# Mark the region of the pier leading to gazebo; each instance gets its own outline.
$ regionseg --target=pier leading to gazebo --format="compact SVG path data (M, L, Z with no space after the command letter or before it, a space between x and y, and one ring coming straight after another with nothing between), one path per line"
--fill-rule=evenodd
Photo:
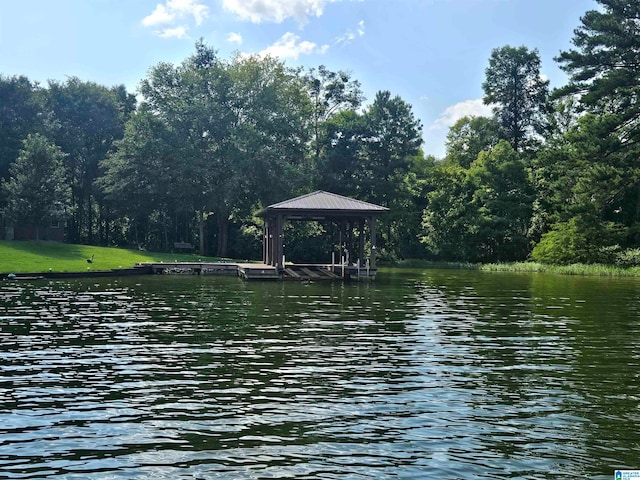
M308 274L315 271L320 276L326 271L329 275L374 278L376 273L376 223L378 216L388 211L389 208L323 191L317 191L312 193L271 205L263 209L258 215L264 219L263 252L263 263L276 268L282 275L294 277L302 271ZM284 224L292 221L309 221L332 222L339 226L338 256L327 260L327 264L315 265L292 265L286 263L284 247ZM357 230L357 249L352 253L345 247L346 244L351 244Z

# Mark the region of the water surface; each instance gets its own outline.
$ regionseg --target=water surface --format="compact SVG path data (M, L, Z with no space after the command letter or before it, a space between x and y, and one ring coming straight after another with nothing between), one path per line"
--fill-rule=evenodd
M640 468L640 365L639 286L637 280L435 270L384 270L375 283L343 283L248 282L226 277L166 276L0 284L0 478L109 479L265 479L270 478L371 479L612 478L614 468Z

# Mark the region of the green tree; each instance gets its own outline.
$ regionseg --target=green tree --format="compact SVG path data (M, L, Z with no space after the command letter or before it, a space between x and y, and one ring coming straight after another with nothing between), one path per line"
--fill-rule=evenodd
M531 259L541 263L560 265L566 265L578 263L588 264L597 263L614 263L618 252L610 246L616 244L623 235L616 224L609 222L603 222L590 215L577 215L566 221L559 222L553 225L552 229L544 234L541 239L535 246L531 253Z
M611 125L612 133L619 137L623 145L631 146L637 143L640 138L640 131L637 127L640 116L640 46L640 35L638 31L638 20L640 16L640 3L634 0L596 0L602 8L595 10L589 10L581 19L582 25L574 31L573 45L577 48L562 52L556 59L562 69L568 73L571 79L568 85L560 90L557 95L579 95L581 104L594 113L613 115L617 118Z
M394 209L400 212L396 222L394 222L394 244L395 256L401 258L424 258L427 253L426 249L421 240L423 213L428 204L427 198L433 187L431 179L438 160L432 155L424 155L421 150L417 155L413 156L407 173L404 178L400 190L407 193L400 197L399 201L395 202Z
M308 140L305 128L309 106L304 84L297 71L286 68L283 63L273 58L245 57L237 56L227 63L220 59L215 51L201 41L196 44L196 52L177 66L162 63L153 68L140 86L147 109L162 122L175 138L179 159L175 159L176 179L174 183L177 202L189 206L197 219L200 253L205 253L209 219L216 219L217 255L227 256L229 221L248 215L257 205L264 204L292 189L300 182L300 170Z
M22 76L6 77L0 75L0 178L7 178L9 167L17 158L23 145L23 141L29 133L42 132L43 126L41 97L38 85L32 82L26 77Z
M545 126L543 148L553 148L564 145L566 142L565 135L578 125L578 122L582 114L581 107L577 98L572 96L564 97L554 97L552 96L549 103L549 108L545 122Z
M536 191L536 198L534 202L530 234L530 238L535 242L539 241L542 234L546 233L553 224L567 218L567 215L563 214L573 202L573 188L577 179L581 174L581 162L577 161L575 147L566 141L562 144L555 142L553 146L548 146L538 152L532 163L532 176Z
M495 119L483 117L466 116L457 121L449 130L446 141L446 160L461 166L466 169L476 160L480 152L493 148L498 142L500 138L500 128Z
M187 180L174 185L184 187L179 189L179 202L188 206L196 215L199 233L199 249L201 254L205 253L205 228L207 217L225 206L224 192L221 187L229 173L227 168L228 160L224 153L224 142L229 137L232 121L229 107L231 83L223 61L219 59L216 52L199 40L194 54L177 66L167 63L160 63L151 69L146 79L141 82L140 90L150 112L157 116L179 140L180 162L173 166L179 178Z
M359 177L362 169L363 141L367 134L366 123L363 115L353 110L345 110L335 115L325 123L326 135L323 148L324 154L321 161L316 167L316 188L347 196L359 195Z
M67 155L65 159L66 176L72 192L72 208L68 226L69 241L94 243L97 223L101 206L94 185L95 180L100 176L99 163L105 158L115 142L123 136L125 123L135 106L135 98L122 87L109 88L73 77L62 83L50 81L45 93L45 103L52 115L49 127L50 137Z
M406 178L416 159L424 156L420 149L422 128L420 121L413 116L412 107L398 96L392 97L389 91L380 91L371 105L362 113L352 110L343 110L325 122L326 135L323 147L324 156L317 168L316 187L389 207L393 210L381 220L381 255L400 257L400 245L407 232L402 226L406 222L419 224L421 211L411 211L407 208L412 202L411 192Z
M360 199L388 207L399 194L398 187L402 184L415 156L420 153L422 127L419 120L413 115L412 107L398 96L392 97L389 91L381 91L376 94L376 100L362 114L352 110L343 111L333 117L326 122L327 135L324 146L325 154L323 163L318 166L317 185L337 193L354 196Z
M615 231L617 235L600 235L599 239L608 238L612 244L604 247L636 248L640 241L640 173L637 159L640 154L640 103L640 35L638 31L639 3L629 0L597 0L601 8L587 12L581 19L582 25L575 30L573 41L575 48L561 53L557 60L570 77L568 85L555 93L558 98L578 98L580 107L588 113L566 137L575 149L575 163L579 165L579 173L571 190L573 197L561 220L567 222L574 217L589 218L589 222L577 224L600 222L599 230ZM624 234L619 236L620 228Z
M310 99L311 113L311 126L313 146L313 167L317 168L323 152L322 146L327 144L325 140L331 132L326 130L327 122L333 117L343 111L354 110L360 107L364 99L359 81L352 79L350 73L343 71L333 72L322 65L317 68L310 68L304 77Z
M531 51L524 46L516 48L509 46L493 49L489 61L489 65L485 72L486 78L482 85L485 95L483 100L485 104L492 106L495 115L501 125L503 137L519 152L529 149L536 143L536 134L542 132L548 96L548 80L543 80L540 74L540 58L537 50Z
M401 226L410 221L407 217L413 215L415 223L419 223L420 211L408 212L407 207L411 202L411 193L405 179L416 157L421 156L422 128L420 121L413 116L412 107L398 96L392 97L389 91L380 91L371 105L361 114L353 110L340 112L326 123L327 136L324 147L325 155L317 175L319 187L391 208L392 212L381 220L380 255L398 257L401 240L407 231Z
M538 150L531 162L532 178L536 192L533 208L533 212L529 237L532 242L538 242L543 234L549 230L553 224L561 220L560 213L572 203L573 187L575 180L579 178L582 173L580 162L577 157L577 148L572 143L572 132L579 128L580 115L577 99L570 97L553 99L550 103L552 109L548 113L542 148Z
M398 186L408 171L413 157L419 153L422 142L422 126L420 120L414 117L411 105L406 102L398 96L392 97L390 91L379 91L376 95L374 102L364 113L365 131L366 136L363 140L363 149L361 159L361 167L357 173L359 198L385 206L390 206L398 196Z
M362 167L357 173L359 194L358 198L390 208L390 212L381 219L380 231L381 235L380 250L381 257L397 258L402 256L400 249L402 239L407 233L406 226L412 222L412 218L419 222L421 212L408 210L411 194L405 180L415 157L422 154L420 147L422 143L422 124L413 114L411 105L398 96L392 97L389 91L379 91L371 106L365 111L364 116L367 137L363 139Z
M427 195L428 203L423 215L423 240L431 255L443 260L485 262L523 260L529 253L527 236L533 201L533 190L524 161L520 157L506 141L502 140L493 149L481 152L468 170L453 163L445 162L437 167L433 179L433 190Z
M472 205L473 190L468 179L467 170L456 164L444 162L437 165L432 172L429 181L432 189L427 195L427 205L423 212L421 241L425 246L429 256L435 259L447 261L469 261L475 258L476 253L472 238L475 232L478 221L478 212Z
M532 165L538 193L537 209L534 226L538 232L534 239L542 237L546 258L564 258L563 263L571 262L577 258L590 263L604 261L599 251L608 248L630 249L635 247L640 239L640 230L638 222L640 211L640 169L636 161L638 150L625 147L617 136L611 134L612 125L618 120L616 116L586 114L564 137L564 143L541 151ZM563 246L557 239L567 240L572 235L577 235L570 248ZM594 231L598 233L591 238L591 245L587 246L580 238L589 238ZM542 246L535 251L541 252Z
M104 174L97 183L106 196L106 204L115 215L110 221L121 230L112 234L128 243L158 249L169 249L172 241L190 241L186 228L179 228L178 218L183 217L186 212L192 213L191 204L184 197L184 190L188 189L188 180L180 173L184 171L183 163L186 156L182 155L180 138L173 131L144 105L127 122L124 138L116 143L116 149L100 164Z
M518 154L506 141L502 140L490 151L481 152L468 171L468 176L473 189L472 204L478 213L475 236L476 258L482 261L515 261L525 259L529 252L527 235L531 218L534 192L525 164Z
M65 181L63 163L65 155L58 147L48 142L46 138L40 134L29 134L23 143L23 148L9 170L10 179L2 181L2 190L7 199L7 212L10 218L16 223L35 227L39 239L39 229L46 223L54 219L63 220L69 204L69 189Z
M305 127L309 111L309 103L304 81L294 70L288 68L280 61L274 58L246 57L236 56L227 67L232 86L229 103L230 114L232 119L229 137L224 143L224 152L227 162L224 182L220 186L218 190L224 192L224 198L217 212L218 230L218 255L226 256L228 245L228 222L233 219L248 217L257 207L276 202L295 192L310 173L305 164L305 155L308 142L308 135Z

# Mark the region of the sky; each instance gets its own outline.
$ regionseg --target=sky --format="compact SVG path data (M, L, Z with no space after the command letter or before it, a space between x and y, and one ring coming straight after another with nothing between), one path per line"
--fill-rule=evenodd
M465 115L488 115L489 111L482 103L482 84L492 50L507 45L539 50L543 73L553 88L563 86L568 79L553 59L562 51L570 49L574 30L585 12L597 8L596 0L0 0L0 76L23 75L44 85L49 79L62 82L73 76L107 86L124 85L135 94L140 81L146 77L150 68L161 62L179 63L193 53L196 41L202 39L227 60L235 53L278 56L289 66L316 67L324 65L332 71L344 70L361 83L368 106L378 91L387 90L409 103L415 116L423 124L424 152L440 158L444 156L446 135L450 126Z

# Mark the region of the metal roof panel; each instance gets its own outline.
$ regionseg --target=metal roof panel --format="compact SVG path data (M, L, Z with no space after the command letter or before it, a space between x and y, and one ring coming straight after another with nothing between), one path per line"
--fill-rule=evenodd
M317 191L268 206L260 214L275 210L285 210L289 211L293 210L312 211L329 211L382 213L388 211L388 208L362 201L324 191Z

